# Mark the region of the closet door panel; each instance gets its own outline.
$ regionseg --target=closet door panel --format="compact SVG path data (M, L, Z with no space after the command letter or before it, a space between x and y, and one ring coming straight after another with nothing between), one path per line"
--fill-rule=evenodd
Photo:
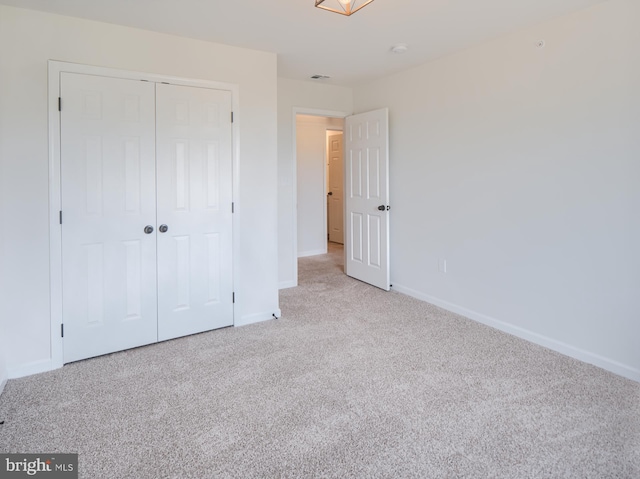
M157 113L157 221L158 227L158 329L159 341L231 325L233 321L232 282L232 162L231 121L231 92L164 84L157 84L156 89Z
M63 310L64 340L64 363L130 348L157 341L156 234L145 234L144 229L147 225L155 226L156 206L155 135L155 95L153 83L72 73L61 73L61 167Z

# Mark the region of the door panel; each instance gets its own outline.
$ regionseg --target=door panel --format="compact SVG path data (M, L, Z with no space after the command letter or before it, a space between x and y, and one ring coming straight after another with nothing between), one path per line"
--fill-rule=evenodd
M329 185L331 194L329 197L329 241L342 244L344 243L344 210L343 193L344 173L343 158L344 154L343 149L343 133L329 136Z
M64 363L155 342L157 338L156 282L156 243L154 234L148 235L143 232L145 225L155 225L155 112L154 85L144 82L68 73L61 73L61 96L63 100L61 115L61 188L63 219L62 223Z
M168 232L158 232L158 337L162 340L231 325L233 324L232 280L232 199L231 92L162 84L158 84L156 93L157 103L157 151L158 225L167 224Z
M346 132L345 145L347 165L345 183L347 189L345 197L346 215L348 219L345 255L345 270L348 275L386 290L390 290L389 263L389 221L388 200L389 196L388 177L388 109L383 109L351 116L346 118Z

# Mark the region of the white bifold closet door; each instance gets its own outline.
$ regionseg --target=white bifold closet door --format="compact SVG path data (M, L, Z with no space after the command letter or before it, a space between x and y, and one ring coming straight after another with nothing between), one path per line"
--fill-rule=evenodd
M66 73L62 73L61 80L61 161L64 361L68 362L155 342L157 337L156 239L154 234L145 234L144 229L148 224L155 228L156 217L155 142L155 87L153 83Z
M158 224L161 229L158 235L158 340L164 340L233 324L232 281L232 234L231 131L231 92L163 84L157 84L157 146Z
M61 73L61 172L64 363L69 362L233 324L231 261L231 92L79 74Z

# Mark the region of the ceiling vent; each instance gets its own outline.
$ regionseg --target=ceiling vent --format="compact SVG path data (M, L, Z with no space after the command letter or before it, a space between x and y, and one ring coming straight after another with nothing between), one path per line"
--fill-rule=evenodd
M330 76L318 74L312 76L309 78L316 80L320 80L329 79L330 77Z

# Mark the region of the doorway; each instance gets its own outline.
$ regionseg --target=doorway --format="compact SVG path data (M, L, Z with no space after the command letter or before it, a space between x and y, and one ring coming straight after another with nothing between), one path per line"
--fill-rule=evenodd
M344 119L319 115L297 114L296 119L296 172L297 194L297 253L296 258L326 254L328 240L343 243L341 236L343 216L342 193L343 189L342 158L342 138ZM330 224L334 227L333 233Z
M327 171L321 146L319 155L307 155L305 149L314 143L314 138L320 138L320 144L326 144L321 134L315 137L312 133L314 129L326 130L326 122L337 118L343 122L345 159L343 185L345 196L344 208L345 274L388 291L390 287L389 238L389 109L383 108L353 115L294 108L293 134L295 197L296 206L293 216L293 265L295 282L290 286L298 286L298 258L327 253ZM313 160L314 156L322 157L322 163ZM308 148L317 154L319 149ZM318 228L318 216L322 220Z
M327 185L327 169L324 163L325 155L320 155L323 159L323 167L319 167L312 154L307 155L307 150L318 153L312 148L315 137L312 133L313 129L332 119L341 119L344 139L344 174L343 181L344 203L343 216L345 267L344 272L348 275L388 291L390 287L389 240L389 115L387 107L352 115L295 108L293 125L295 197L293 256L295 287L298 279L297 259L301 257L327 253L328 225L326 194L330 191ZM308 199L310 205L314 205L317 214L319 204L323 212L321 228L317 227L317 217L313 207L307 208ZM324 177L321 182L316 181L318 176ZM318 230L325 234L317 234Z

